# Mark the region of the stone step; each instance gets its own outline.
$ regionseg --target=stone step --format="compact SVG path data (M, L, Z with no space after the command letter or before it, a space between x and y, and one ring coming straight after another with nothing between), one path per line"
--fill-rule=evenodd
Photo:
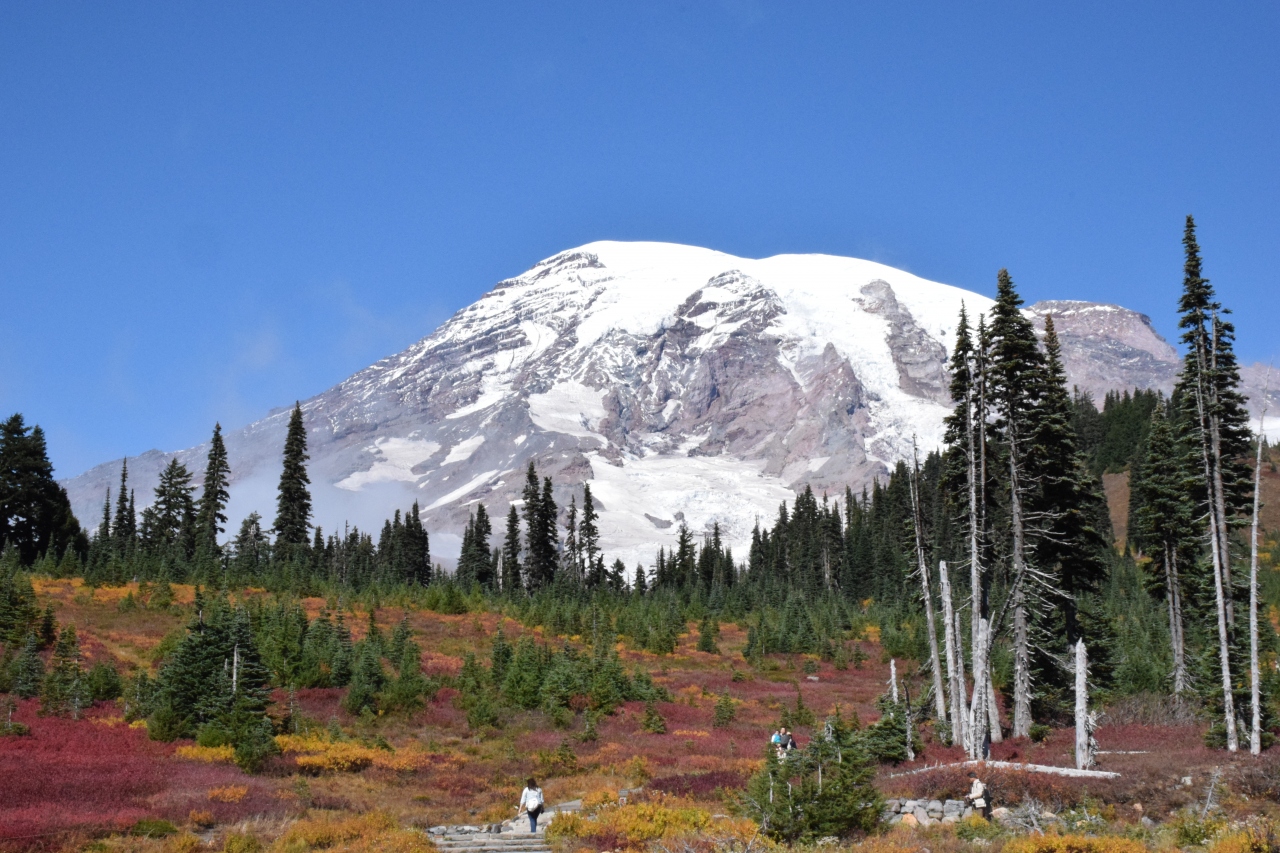
M433 838L435 844L459 848L466 848L478 846L501 848L526 846L532 843L541 844L544 836L540 833L536 834L526 833L496 834L485 836L461 839L441 838Z
M547 844L539 837L522 843L502 844L487 844L483 843L471 844L453 844L443 843L438 839L433 839L435 846L443 850L485 850L547 850Z
M497 850L518 849L529 847L547 847L542 834L525 833L525 838L503 838L499 835L488 839L476 839L458 840L438 838L432 839L437 847L442 847L454 850L468 850L480 848Z
M491 849L513 849L534 846L545 846L543 833L516 833L486 834L459 838L446 836L432 838L433 842L440 846L452 849L472 849L481 847Z

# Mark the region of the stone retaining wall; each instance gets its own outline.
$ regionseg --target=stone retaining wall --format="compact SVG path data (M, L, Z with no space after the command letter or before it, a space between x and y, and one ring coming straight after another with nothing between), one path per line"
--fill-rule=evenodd
M886 809L881 817L890 824L904 823L910 825L928 826L939 823L954 823L972 814L974 810L962 800L890 799L885 802Z

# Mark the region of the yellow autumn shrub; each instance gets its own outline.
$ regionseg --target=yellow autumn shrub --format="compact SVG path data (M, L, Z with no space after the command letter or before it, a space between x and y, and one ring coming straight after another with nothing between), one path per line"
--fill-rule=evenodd
M189 832L183 832L168 837L163 840L160 846L161 853L194 853L206 849L204 844L198 836Z
M558 814L547 829L548 841L568 841L599 836L608 837L620 846L639 847L650 842L693 834L745 840L755 835L756 824L746 819L713 818L707 810L676 800L660 802L642 802L601 810L590 816L580 812Z
M239 785L230 785L228 786L217 787L211 788L208 792L208 799L216 802L233 803L237 803L244 799L247 795L249 790L247 786Z
M1103 836L1097 837L1068 834L1061 835L1027 836L1014 839L1006 843L1003 849L1004 853L1147 853L1147 849L1143 844L1136 840L1114 836Z
M175 751L175 755L180 758L207 763L234 763L234 747L228 745L213 747L207 747L196 745L185 745L178 747Z
M316 735L280 735L274 739L283 754L297 754L296 762L298 767L305 772L357 772L370 766L400 772L411 772L424 768L430 760L430 755L416 748L393 750L366 746L348 741L332 741Z
M268 853L306 853L323 849L329 853L434 853L435 848L423 833L400 827L391 816L380 812L358 815L324 815L295 822L271 847Z
M1276 848L1276 842L1269 827L1250 827L1243 830L1226 834L1209 847L1210 853L1269 853Z
M618 791L609 789L602 789L586 794L583 798L583 810L587 812L592 812L604 806L612 805L617 803L619 799L619 795Z

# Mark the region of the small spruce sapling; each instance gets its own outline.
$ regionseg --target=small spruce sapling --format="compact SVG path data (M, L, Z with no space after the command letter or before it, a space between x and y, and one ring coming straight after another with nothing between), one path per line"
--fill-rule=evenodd
M653 734L666 734L666 724L664 719L657 710L653 701L646 701L644 713L641 726L644 731Z
M729 726L734 720L736 716L736 704L732 698L726 693L720 695L714 707L713 718L713 727L722 728Z

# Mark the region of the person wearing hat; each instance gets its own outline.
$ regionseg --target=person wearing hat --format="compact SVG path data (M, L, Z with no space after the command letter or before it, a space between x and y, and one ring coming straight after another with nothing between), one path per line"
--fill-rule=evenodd
M968 772L968 777L972 780L970 792L966 797L973 809L985 819L989 820L991 815L990 799L985 785L974 772Z

